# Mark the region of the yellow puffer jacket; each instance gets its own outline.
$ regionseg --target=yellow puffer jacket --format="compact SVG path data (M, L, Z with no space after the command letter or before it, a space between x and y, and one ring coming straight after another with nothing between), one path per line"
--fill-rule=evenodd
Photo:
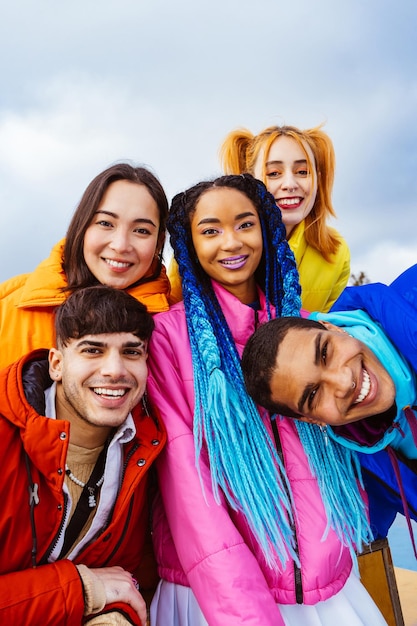
M300 277L302 304L303 308L309 311L327 312L331 307L346 286L350 276L350 252L346 242L337 232L333 231L338 237L341 243L336 253L332 257L331 262L327 262L320 253L306 242L305 235L305 225L302 221L292 232L288 242L294 254Z
M42 348L48 349L54 345L54 309L64 301L68 294L61 290L67 286L66 276L61 268L64 239L53 247L49 257L40 263L34 272L16 276L0 284L0 368L7 366L32 350ZM170 303L170 286L164 267L158 279L133 288L127 292L146 305L150 314L168 310Z
M327 312L331 307L346 286L350 276L350 253L346 241L335 231L341 243L331 262L327 262L317 250L307 244L304 233L304 222L301 222L292 232L288 242L294 254L300 277L300 282L302 290L302 308L308 311ZM182 300L181 282L176 261L172 259L168 269L168 274L171 285L171 296L173 303Z

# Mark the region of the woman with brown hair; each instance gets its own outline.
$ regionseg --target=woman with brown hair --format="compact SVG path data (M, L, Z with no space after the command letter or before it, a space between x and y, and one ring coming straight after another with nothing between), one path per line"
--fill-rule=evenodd
M146 168L133 166L127 163L120 163L111 166L96 176L87 187L73 216L65 238L55 245L50 254L32 273L16 276L0 284L0 367L4 367L32 349L49 347L54 344L54 310L76 289L97 284L103 284L125 290L146 305L151 314L169 309L170 287L162 261L162 251L165 238L165 227L168 211L168 201L159 180Z

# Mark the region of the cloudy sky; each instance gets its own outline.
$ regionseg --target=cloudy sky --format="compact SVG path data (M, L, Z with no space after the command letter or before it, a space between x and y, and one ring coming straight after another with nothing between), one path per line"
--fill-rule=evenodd
M0 280L33 269L49 252L53 244L65 234L67 224L87 184L99 171L119 160L148 165L161 180L169 197L202 179L219 174L218 148L227 132L242 125L257 133L268 125L286 123L306 128L322 123L334 142L337 158L334 204L339 218L335 224L351 246L353 272L365 271L371 280L389 281L417 259L417 51L415 41L417 10L416 0L348 0L300 0L296 2L277 0L95 0L17 0L0 11Z

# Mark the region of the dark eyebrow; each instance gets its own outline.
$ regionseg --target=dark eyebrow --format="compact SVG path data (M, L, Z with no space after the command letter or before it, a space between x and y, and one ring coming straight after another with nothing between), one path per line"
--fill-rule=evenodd
M107 347L108 343L97 341L85 339L80 341L77 345L77 347L91 346L96 347L103 348ZM122 344L122 348L131 347L139 347L147 342L139 339L136 341L129 341Z
M307 384L302 393L297 405L298 410L302 415L304 412L304 406L309 396L315 387L315 384ZM315 342L315 350L314 363L316 367L320 364L321 356L321 346L322 334L320 331L317 335ZM311 406L309 401L308 406L310 410Z
M242 213L235 216L235 221L238 221L247 217L252 217L257 215L257 213L255 212L248 211L243 213ZM220 219L212 217L207 217L209 218L203 218L197 225L207 224L212 223L220 223Z
M313 384L307 384L301 396L297 406L298 411L301 415L305 414L304 406L309 396L314 389L315 385ZM308 404L309 409L310 408L310 404Z
M103 347L107 345L103 342L96 341L90 340L85 339L78 342L77 346L79 347L88 346Z
M127 342L123 344L122 343L123 347L139 347L144 346L146 345L146 341L138 339L138 341L135 341Z
M132 221L135 223L144 223L149 224L155 227L156 227L156 225L151 219L147 218L138 218ZM99 209L96 213L97 216L100 213L107 215L116 219L120 217L118 214L108 211Z
M207 224L212 223L218 223L221 221L217 218L212 217L208 218L205 218L199 221L197 225Z
M315 342L315 356L314 363L317 367L320 363L321 357L321 346L322 334L320 331L317 335Z

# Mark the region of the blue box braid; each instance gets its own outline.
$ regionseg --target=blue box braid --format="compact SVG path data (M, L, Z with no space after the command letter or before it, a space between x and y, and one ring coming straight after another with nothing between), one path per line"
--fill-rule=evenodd
M365 504L357 487L358 482L363 488L360 466L356 453L327 438L317 425L296 421L296 426L302 443L307 455L312 473L317 479L326 511L328 523L326 534L330 527L334 529L342 543L349 548L355 566L357 569L356 550L363 543L368 544L372 539L372 533L369 524ZM267 239L272 241L272 261L266 264L266 268L273 267L272 286L267 275L266 287L271 289L270 295L265 291L267 298L275 307L277 316L300 315L296 308L291 309L291 303L297 302L298 286L294 283L292 271L292 260L282 244L282 233L278 227L285 228L277 214L274 198L272 207L267 201L265 205L268 214L267 225L270 229L270 235Z
M365 504L357 487L358 482L363 488L360 466L356 453L327 438L317 425L297 421L296 424L300 439L306 452L313 475L317 478L328 520L327 532L330 527L334 529L342 543L350 549L352 559L357 568L356 549L364 543L368 544L372 539L372 533L368 521ZM265 209L268 216L266 227L270 229L270 236L265 238L272 241L272 260L266 263L266 285L265 294L267 298L275 307L277 316L300 315L296 308L291 309L291 304L297 302L298 286L294 283L292 271L292 259L286 252L281 228L285 228L279 215L278 219L275 202L272 197L273 205L265 201ZM268 267L273 267L271 284L268 275ZM270 195L265 189L260 192L261 196ZM266 254L271 253L267 247Z
M357 573L358 569L356 551L363 544L369 544L373 538L367 515L365 503L357 487L358 483L364 488L361 473L360 465L357 454L327 437L317 425L296 420L296 425L301 441L306 452L313 475L317 478L320 491L325 507L328 523L323 537L325 537L330 527L334 529L342 544L348 547Z

